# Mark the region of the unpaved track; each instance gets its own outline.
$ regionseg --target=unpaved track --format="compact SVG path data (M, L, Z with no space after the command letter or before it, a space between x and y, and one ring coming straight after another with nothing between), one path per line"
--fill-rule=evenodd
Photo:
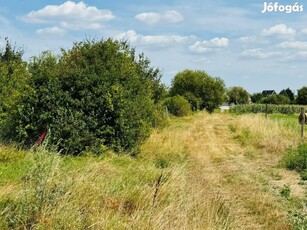
M189 180L191 184L198 184L198 188L207 189L210 193L220 195L231 212L233 222L232 229L281 229L279 230L291 229L287 217L287 211L284 204L283 199L280 195L280 188L287 183L291 187L293 194L302 198L306 195L302 186L297 185L299 181L299 176L295 173L289 172L277 166L282 158L283 153L278 154L267 151L271 146L254 147L255 143L248 143L248 141L240 141L237 134L246 124L241 125L236 117L223 114L215 114L213 115L205 115L192 121L189 130L190 140L195 140L194 144L187 144L190 152L193 164L191 168ZM234 127L239 126L238 130L232 131L230 127ZM242 133L241 139L246 137ZM249 129L253 132L252 128Z

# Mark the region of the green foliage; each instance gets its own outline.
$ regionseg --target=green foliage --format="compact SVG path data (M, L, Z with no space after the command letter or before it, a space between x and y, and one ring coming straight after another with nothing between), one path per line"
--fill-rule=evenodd
M253 103L260 103L261 99L264 97L262 93L255 93L251 95L251 99Z
M302 144L296 149L292 149L288 150L288 151L284 160L285 160L285 164L287 168L292 170L296 170L300 172L306 169L307 169L307 144Z
M227 91L228 101L229 103L240 104L247 104L249 99L249 94L246 90L241 87L237 86L233 87L232 87Z
M306 181L307 179L307 169L305 169L305 170L301 172L301 179Z
M136 57L134 49L130 48L125 42L120 42L109 39L99 41L91 40L75 43L71 50L63 51L59 58L54 57L50 52L44 52L38 57L32 58L29 64L29 70L32 75L30 85L35 90L20 102L20 108L11 113L11 129L7 136L12 140L23 141L26 146L32 146L44 130L49 130L49 141L51 145L55 145L65 153L78 154L83 151L101 152L101 145L118 151L135 149L138 143L148 136L154 117L154 101L158 101L164 92L164 88L159 84L160 76L159 71L150 67L150 62L142 55Z
M10 41L6 37L5 42L5 48L0 50L0 127L0 135L3 137L10 128L6 126L9 122L10 117L8 115L13 111L20 109L19 103L21 99L27 95L31 90L28 83L30 76L29 72L27 70L27 63L22 60L23 51L12 46Z
M42 149L38 149L34 155L34 161L32 165L27 167L28 170L22 179L23 183L23 189L16 200L10 200L4 204L4 211L2 214L6 221L9 228L12 229L22 228L27 229L32 229L36 224L40 216L42 216L52 208L65 192L61 182L53 180L59 175L59 167L60 159L58 155L50 153Z
M281 105L290 104L291 101L290 100L288 96L273 94L270 95L261 99L260 102L260 103L265 104L274 104Z
M286 114L296 114L300 113L301 106L295 105L279 105L267 104L269 105L261 104L250 104L246 105L241 105L231 106L229 111L232 113L242 114L245 113L266 113L266 109L267 111L267 113L271 114L275 113Z
M178 95L184 96L189 101L192 106L193 110L201 109L205 109L210 112L213 112L218 106L222 104L224 100L225 90L225 86L223 80L219 78L214 78L210 76L204 71L198 71L186 70L179 73L174 77L170 91L171 95L175 96Z
M306 105L307 105L307 86L306 86L302 87L302 88L298 90L297 103L297 104Z
M289 198L291 193L291 189L290 189L289 185L285 185L281 188L280 193L280 195L283 197L288 199Z
M182 96L177 95L166 99L164 103L170 113L176 116L186 116L190 114L191 114L191 106L189 102Z
M301 173L301 176L303 180L306 176L307 164L307 145L306 143L304 144L299 145L297 149L292 148L288 150L286 154L283 159L283 164L284 162L285 167L291 170L295 170Z
M288 216L293 226L293 229L296 230L305 230L307 225L307 215L304 211L304 213L298 212L290 212Z
M293 103L295 99L295 97L293 91L289 88L281 90L281 93L280 91L279 95L283 95L289 98L291 103Z

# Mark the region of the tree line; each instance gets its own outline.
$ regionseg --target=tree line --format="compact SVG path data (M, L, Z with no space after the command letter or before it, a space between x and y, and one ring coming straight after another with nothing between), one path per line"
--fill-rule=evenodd
M142 54L136 54L135 49L130 47L127 42L109 39L101 40L86 40L74 43L71 49L67 50L62 49L61 54L56 56L49 51L43 52L39 55L31 58L27 61L22 60L23 50L13 45L7 38L5 44L0 51L0 137L2 142L13 142L27 148L32 147L43 133L47 133L48 145L63 153L76 154L88 151L98 153L111 149L117 152L125 151L136 152L139 144L148 137L152 128L162 123L165 118L165 106L169 106L169 111L175 115L185 115L177 111L184 109L183 105L187 105L184 112L201 109L212 111L223 101L224 89L224 82L220 79L212 77L202 71L184 71L176 76L172 86L169 90L160 80L162 76L160 70L151 66L150 61ZM191 75L191 80L187 86L184 82Z
M249 94L241 87L226 89L224 81L220 78L211 76L204 71L196 70L185 70L176 74L169 88L160 82L162 75L159 69L152 67L149 59L143 54L136 54L135 49L130 47L127 42L110 39L94 40L86 40L74 43L70 50L62 49L60 55L56 56L49 51L45 51L27 61L23 60L23 50L14 46L6 37L4 46L0 51L0 137L2 142L13 142L27 148L32 147L43 133L47 133L48 145L65 154L72 154L76 155L85 152L104 153L108 148L118 152L127 151L136 154L140 143L148 137L152 128L164 124L168 113L178 116L184 116L198 110L206 110L211 113L226 101L242 104L249 98ZM300 93L296 99L299 103L301 99Z

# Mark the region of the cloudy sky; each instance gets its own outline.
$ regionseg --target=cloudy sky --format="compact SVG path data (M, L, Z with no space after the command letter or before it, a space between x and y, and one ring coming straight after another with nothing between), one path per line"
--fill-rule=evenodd
M151 61L153 66L158 67L163 73L162 81L168 85L176 73L185 69L203 70L212 76L222 77L228 87L241 85L251 93L269 89L279 90L289 87L295 91L307 84L307 1L279 1L272 12L262 13L265 1L253 0L192 0L188 1L180 0L85 0L81 1L37 0L12 0L0 2L0 44L2 47L5 37L25 49L25 59L38 54L45 50L51 50L57 54L61 48L69 49L75 41L80 41L86 38L93 38L98 39L112 37L118 39L127 39L138 52L143 52ZM303 7L304 11L296 12L299 7L293 7L296 2ZM291 4L291 12L286 13L285 9L289 9ZM274 12L276 9L284 12Z

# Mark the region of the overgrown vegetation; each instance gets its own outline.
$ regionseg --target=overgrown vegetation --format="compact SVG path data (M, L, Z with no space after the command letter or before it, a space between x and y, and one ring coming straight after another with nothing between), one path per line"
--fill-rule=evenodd
M173 115L178 116L186 116L191 114L192 112L190 103L182 96L177 95L177 96L170 97L165 99L164 104L169 112Z
M93 155L74 157L52 153L40 147L31 152L19 151L9 147L0 146L1 165L0 184L0 204L1 210L0 229L84 229L88 228L107 229L182 229L235 229L246 226L256 229L289 229L305 222L301 206L290 206L295 198L298 204L304 198L298 197L295 187L298 181L288 180L286 170L277 167L284 151L291 145L296 146L297 136L283 125L259 115L208 114L203 112L189 116L171 119L170 123L163 129L156 129L140 148L140 154L134 158L124 154L116 154L110 150L99 156ZM297 214L286 217L289 210ZM12 176L17 167L16 176Z
M216 77L212 77L203 71L198 71L186 70L176 74L172 82L172 85L170 89L170 94L173 96L179 95L184 97L190 102L191 106L194 111L206 109L209 112L213 112L217 108L224 102L225 98L225 85L223 80Z
M18 143L22 142L26 147L31 147L42 133L47 131L50 143L57 146L63 153L78 154L84 151L89 151L98 153L108 148L118 151L135 149L148 135L154 121L155 105L163 95L163 87L160 82L160 71L149 66L151 62L142 55L137 56L134 50L125 43L109 39L99 41L91 40L75 43L72 49L67 51L62 51L62 55L58 59L49 52L44 52L40 56L32 58L27 67L20 59L20 54L8 46L3 56L8 52L12 52L11 62L15 63L15 54L23 70L14 67L13 77L8 77L9 84L5 83L5 87L16 90L15 85L21 85L23 89L30 88L25 95L20 96L11 103L9 97L2 101L5 105L0 107L5 111L6 119L2 119L2 139L12 140ZM14 80L14 74L17 70L32 76L26 82L20 81L20 74ZM2 98L7 94L3 89L1 93ZM1 78L5 77L2 70Z
M231 225L231 217L228 209L221 197L213 192L199 186L200 180L195 181L190 178L189 167L184 159L189 156L188 150L184 148L182 154L186 157L179 160L176 149L167 149L165 144L161 142L161 149L164 153L163 160L154 153L153 145L148 142L148 145L143 146L141 155L137 158L133 158L123 155L116 155L111 152L102 156L64 157L58 154L49 152L40 147L34 152L28 152L27 157L20 155L20 160L25 160L30 158L32 163L28 166L22 177L14 181L16 188L12 191L1 188L0 197L1 214L0 219L0 229L85 229L89 228L106 229L125 229L129 228L138 229L192 228L201 229L229 229ZM194 188L197 184L199 189Z
M302 174L301 175L301 176L303 180L307 180L307 144L305 143L304 143L295 148L290 148L287 152L285 156L283 162L284 160L285 167L286 167L291 170L295 170Z
M0 145L0 229L225 229L237 229L243 226L253 229L301 229L306 226L306 194L303 183L287 170L278 168L281 159L289 169L298 171L304 181L307 177L307 144L298 145L299 134L290 127L293 121L281 115L274 115L274 119L265 119L262 115L252 114L236 115L224 113L212 113L225 99L225 86L221 78L213 78L203 71L184 70L176 75L169 93L161 83L159 70L151 67L149 60L142 55L137 56L127 43L108 39L99 41L87 40L74 44L72 50L64 51L58 58L49 52L44 52L27 63L22 60L22 51L13 47L7 39L6 46L0 53L0 77L3 81L0 85L0 117L1 141L13 141L28 147L32 146L40 135L47 132L48 141L42 146L35 145L30 151L18 150L8 145ZM231 108L232 113L256 113L261 112L290 114L299 112L300 106L252 105L239 105ZM248 100L246 90L236 87L228 94L230 101L239 104ZM278 100L289 98L294 103L290 90L281 91ZM208 112L191 113L205 108ZM80 156L64 156L61 152ZM168 112L176 116L181 118L168 117ZM282 160L283 153L288 149L287 153Z
M265 113L272 114L276 113L292 115L290 114L299 114L302 106L298 105L286 105L260 104L247 104L245 105L241 105L231 106L229 111L232 113L240 114L249 113Z

